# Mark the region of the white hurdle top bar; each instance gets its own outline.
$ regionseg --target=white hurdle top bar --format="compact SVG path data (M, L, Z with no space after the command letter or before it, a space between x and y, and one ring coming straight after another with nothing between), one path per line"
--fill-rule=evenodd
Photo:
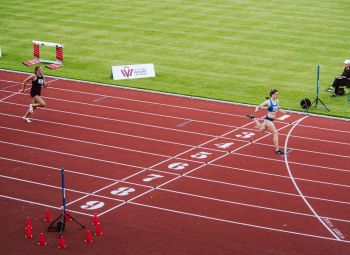
M55 47L59 47L63 48L63 45L56 43L47 42L37 41L33 41L35 40L31 41L35 44L38 44L42 46L48 46Z

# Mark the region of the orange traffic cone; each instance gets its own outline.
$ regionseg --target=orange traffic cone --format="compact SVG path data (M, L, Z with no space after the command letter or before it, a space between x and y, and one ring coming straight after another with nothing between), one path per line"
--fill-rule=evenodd
M92 243L92 237L89 229L87 229L86 232L85 243Z
M47 222L51 222L52 221L51 216L49 210L50 209L46 209L44 221Z
M41 246L46 246L47 244L45 240L44 233L41 232L40 235L38 244Z
M26 225L28 226L24 229L26 230L25 233L25 238L27 239L31 239L33 237L32 232L32 226L30 225Z
M92 225L97 225L99 222L96 212L93 217Z
M58 248L63 249L64 249L68 246L65 244L65 240L63 236L63 235L61 235L59 240L59 244Z
M30 219L29 215L28 217L27 215L26 222L26 226L25 224L26 227L25 228L27 229L29 225L30 229L32 229L32 225Z
M96 225L95 236L102 236L102 231L101 224L99 223Z

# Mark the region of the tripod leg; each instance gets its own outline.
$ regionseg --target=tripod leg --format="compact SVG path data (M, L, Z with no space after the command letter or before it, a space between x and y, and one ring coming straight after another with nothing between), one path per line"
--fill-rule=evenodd
M63 217L63 213L62 213L53 221L52 221L48 227L48 232L50 228L52 228L53 225L62 217Z
M85 228L85 225L82 224L69 214L67 213L64 214L67 215L69 217L75 222L83 228Z
M65 214L66 213L63 214L62 223L60 227L60 235L58 236L61 236L64 230L66 221Z
M308 113L309 111L314 104L315 104L315 107L317 107L317 102L318 104L317 99L319 98L316 97L313 102L312 102L310 106L307 110Z
M326 111L330 111L327 107L322 101L321 99L318 99L323 106L328 110Z

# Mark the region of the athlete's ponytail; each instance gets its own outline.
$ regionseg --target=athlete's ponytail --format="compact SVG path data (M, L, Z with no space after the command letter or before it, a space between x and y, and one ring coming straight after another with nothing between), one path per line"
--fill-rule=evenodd
M271 89L269 95L269 97L265 97L265 99L267 99L271 98L271 96L277 92L279 91L276 89Z

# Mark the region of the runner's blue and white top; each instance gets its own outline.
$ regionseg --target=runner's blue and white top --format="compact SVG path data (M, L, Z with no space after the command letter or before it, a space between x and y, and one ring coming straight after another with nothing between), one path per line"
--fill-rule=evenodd
M277 112L277 111L279 107L279 105L278 100L275 101L275 105L273 102L271 98L270 97L269 104L268 109L267 107L268 112Z

